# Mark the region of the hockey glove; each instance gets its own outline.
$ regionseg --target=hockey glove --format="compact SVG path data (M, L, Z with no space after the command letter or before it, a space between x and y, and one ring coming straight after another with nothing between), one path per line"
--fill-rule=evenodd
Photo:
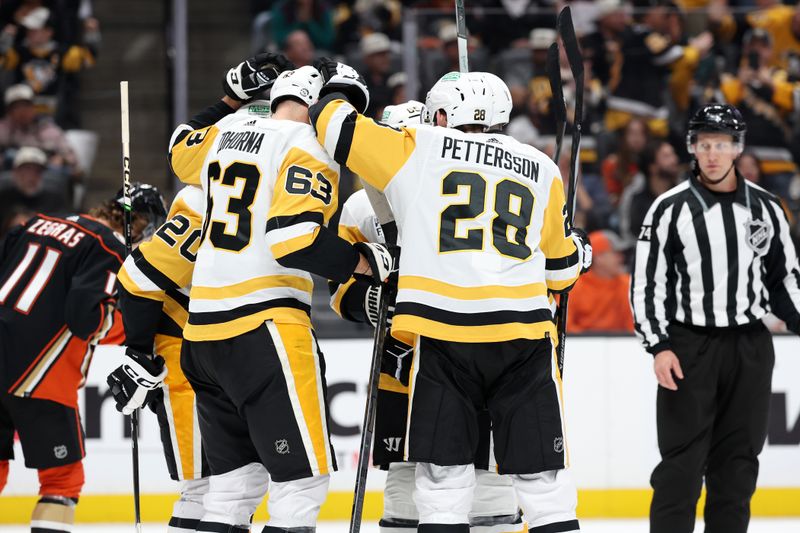
M357 251L368 261L372 273L367 275L354 273L354 277L366 279L374 285L379 285L388 278L392 271L393 263L392 256L387 247L381 244L359 242L354 244Z
M126 352L127 360L108 376L107 381L116 404L116 409L126 415L130 415L133 411L146 405L154 393L162 384L167 372L164 359L159 355L152 356L127 347Z
M281 54L263 53L248 59L236 66L228 70L223 80L223 88L226 95L237 101L246 101L271 88L275 80L282 71L295 69L294 64Z
M377 286L373 285L368 288L365 294L364 305L364 312L368 322L374 327L376 327L378 321L380 301L382 290L382 286ZM387 327L391 327L393 315L395 310L394 303L394 297L391 290L390 293L390 302L388 303L387 314Z
M326 57L316 59L313 65L321 74L325 83L319 94L320 99L326 95L335 92L341 92L358 113L364 113L369 103L369 92L364 79L356 70L349 66Z
M592 264L592 247L588 235L583 229L577 228L572 228L571 232L572 234L572 238L578 250L579 257L579 261L581 264L581 273L587 272L590 268Z

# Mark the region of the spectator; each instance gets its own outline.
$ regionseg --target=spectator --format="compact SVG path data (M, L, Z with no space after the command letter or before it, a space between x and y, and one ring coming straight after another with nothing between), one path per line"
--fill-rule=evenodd
M17 84L8 88L5 93L6 116L0 122L0 159L3 169L9 169L17 150L23 146L31 146L41 149L48 156L47 165L54 170L76 179L80 176L78 161L63 132L50 117L38 115L33 102L34 94L31 88L23 84Z
M744 38L742 59L736 77L726 74L722 76L720 88L727 102L739 109L749 127L747 140L749 148L760 159L763 187L782 197L787 197L789 184L797 169L791 153L791 113L796 112L795 96L800 90L800 84L788 80L787 72L779 67L771 67L773 52L772 37L763 29L749 30Z
M35 92L34 102L39 112L55 116L60 88L71 75L94 65L99 41L99 27L96 19L89 18L85 22L83 40L82 44L60 43L53 39L55 18L49 9L44 7L37 7L22 18L20 24L25 32L24 37L18 45L13 44L19 30L16 25L10 24L5 27L0 35L0 63L5 70L14 72L15 83L27 83Z
M617 150L606 158L601 164L601 171L608 195L613 205L618 205L620 197L623 191L630 183L639 170L639 157L650 141L650 134L646 120L639 118L632 118L617 135L618 139Z
M18 217L20 210L30 212L52 213L66 208L67 199L65 195L50 190L44 186L44 176L47 160L45 153L36 147L23 147L18 151L14 160L10 183L0 189L0 226L4 234L8 230L12 217Z
M325 0L282 0L273 6L271 24L275 41L280 48L284 47L289 34L298 29L306 31L316 49L331 50L335 37L335 29L332 16L332 10Z
M407 76L405 72L397 72L389 77L387 81L387 85L391 91L391 102L393 106L407 102L409 99L406 92Z
M620 43L618 38L629 23L629 19L621 0L597 0L594 7L597 11L596 30L582 38L582 50L585 56L589 56L592 60L594 73L604 86L609 83L611 76L611 66L614 62L614 58L619 52Z
M283 48L283 54L299 68L303 66L307 66L312 64L315 57L315 49L313 43L305 30L297 29L287 35Z
M619 223L622 240L627 248L632 247L635 243L645 216L651 205L657 197L678 184L681 171L678 157L672 145L663 140L657 140L646 148L641 154L640 163L641 171L635 176L631 185L626 188L622 194L619 206Z
M693 38L687 46L681 46L671 41L668 35L670 28L670 14L673 8L662 3L641 8L635 18L636 24L625 27L620 36L620 53L612 70L619 73L611 77L605 122L608 131L616 131L625 126L631 118L638 117L646 120L651 131L655 136L664 137L668 134L668 109L666 97L668 80L672 70L679 67L684 70L694 69L697 60L708 52L713 44L711 33L705 32Z
M750 29L757 28L764 30L775 38L775 52L770 59L769 66L788 69L792 59L800 56L800 3L791 2L796 6L776 4L748 13L743 16L733 16L726 2L718 0L710 3L709 16L710 26L719 40L726 43L730 43Z
M392 104L392 92L388 85L388 79L390 75L391 59L390 53L391 43L388 37L381 33L373 33L363 37L360 44L360 49L364 65L364 72L362 72L370 91L369 105L365 113L367 116L378 119L382 116L384 106Z
M757 156L752 151L744 151L739 157L736 163L737 169L742 175L746 179L759 185L761 181L761 163Z
M630 275L625 271L621 245L616 234L608 230L592 232L589 236L593 249L593 264L591 269L578 280L570 295L567 331L575 333L588 332L633 332L633 322L628 293L630 282Z

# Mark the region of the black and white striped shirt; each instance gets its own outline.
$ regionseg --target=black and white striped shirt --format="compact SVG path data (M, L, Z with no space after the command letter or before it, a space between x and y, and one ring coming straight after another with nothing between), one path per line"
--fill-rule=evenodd
M638 236L635 261L631 284L631 298L636 332L652 355L670 348L667 326L672 322L704 327L732 327L751 324L771 312L786 322L790 330L800 333L800 269L796 251L790 237L788 220L777 198L763 189L739 177L737 191L730 193L713 193L692 177L657 198L648 212Z

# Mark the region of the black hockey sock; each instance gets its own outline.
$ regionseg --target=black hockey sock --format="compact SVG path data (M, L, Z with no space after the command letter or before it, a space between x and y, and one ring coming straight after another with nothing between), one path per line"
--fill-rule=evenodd
M418 533L469 533L469 524L442 524L426 523L424 524L419 524L418 529Z
M284 527L268 526L264 526L261 533L315 533L316 529L315 527Z
M202 532L215 533L249 533L250 529L249 525L245 527L217 522L200 521L196 530L198 533Z

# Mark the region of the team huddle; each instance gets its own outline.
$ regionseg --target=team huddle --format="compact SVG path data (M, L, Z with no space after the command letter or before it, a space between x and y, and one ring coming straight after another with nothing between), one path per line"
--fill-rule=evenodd
M388 470L381 530L396 533L417 529L427 533L578 531L576 489L569 475L560 371L556 362L555 294L566 292L591 265L591 244L566 218L564 187L558 167L543 153L502 133L512 108L509 90L497 76L479 72L445 74L430 90L424 104L414 101L386 108L381 122L363 116L370 97L364 81L351 67L327 59L297 69L280 55L262 54L231 68L224 80L226 97L175 130L168 149L171 169L185 185L165 214L147 202L134 198L133 212L149 215L137 227L140 243L119 269L119 244L102 284L106 297L89 303L104 311L90 344L122 320L127 360L107 378L118 409L127 414L147 405L157 413L170 475L183 483L168 531L249 532L253 513L268 491L269 521L263 532L312 531L337 464L330 440L324 358L311 323L312 274L330 281L332 307L343 319L375 324L382 289L389 301L391 329L382 356L374 440L402 436L396 446L375 449L374 465ZM338 189L343 165L383 195L395 222L381 225L365 190L344 201L338 232L327 227L339 206ZM39 519L69 531L71 502L76 502L83 477L55 515ZM389 246L401 249L396 269ZM82 443L71 462L82 458Z

